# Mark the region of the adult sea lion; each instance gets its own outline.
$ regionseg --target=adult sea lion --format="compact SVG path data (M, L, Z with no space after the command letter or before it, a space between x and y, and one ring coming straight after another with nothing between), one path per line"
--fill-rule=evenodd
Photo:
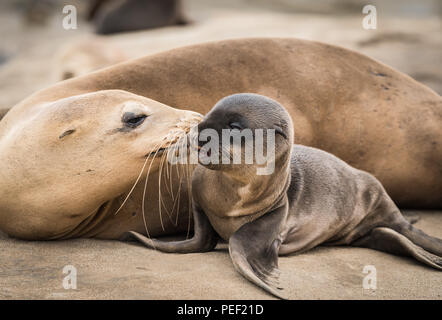
M61 187L72 192L67 176L79 174L78 164L59 156L65 163L63 176L51 177L45 152L39 145L45 145L48 136L54 137L62 134L51 125L31 132L24 124L30 121L39 122L44 108L69 97L73 115L80 113L85 120L99 122L106 119L105 109L113 110L120 100L106 94L101 97L103 102L80 99L81 95L102 90L118 89L154 100L175 108L189 109L204 114L221 98L237 92L251 92L263 94L279 101L286 107L297 129L297 141L301 144L316 147L332 153L351 165L374 174L397 204L403 207L442 208L442 197L439 191L442 187L441 170L442 151L440 143L442 136L441 126L442 100L440 96L411 78L367 57L346 49L310 41L279 39L239 39L189 46L126 62L89 74L58 83L32 95L11 109L0 123L0 176L7 175L8 179L0 181L0 229L6 229L6 220L16 219L24 227L13 234L18 237L45 239L45 232L36 232L41 227L48 228L70 214L69 206L78 207L78 199L92 197L81 185L75 185L78 197L70 203L68 198L64 199L63 210L45 211L44 204L58 201L48 193L40 198L41 206L26 209L26 214L17 215L6 208L23 206L20 197L11 197L11 185L25 177L28 185L22 185L19 191L26 194L44 184L43 173L50 178L54 191ZM136 186L118 214L114 215L124 201L135 179L131 174L126 182L129 188L116 198L103 189L99 199L107 198L99 215L85 211L80 216L87 227L92 219L95 227L87 232L75 232L79 220L69 226L72 232L64 234L63 238L84 236L111 239L117 239L128 230L146 233L141 212L143 202L152 237L187 229L187 219L167 219L161 224L160 209L172 211L174 215L185 217L187 213L186 186L180 189L181 205L174 206L176 198L161 192L164 201L160 202L159 190L166 190L159 188L160 160L155 160L150 173L152 177L144 193L143 179ZM100 157L100 149L81 154L83 161L97 167L103 162L114 171L124 171L120 163ZM33 154L33 171L25 172L20 163L29 159L29 154ZM32 144L22 144L27 140L16 134L25 128L32 137ZM182 173L171 177L174 195L177 191ZM101 104L102 111L98 114L89 111L89 104ZM16 148L1 147L13 137ZM56 108L48 108L48 115L57 119ZM87 147L90 141L79 136L78 143ZM40 216L45 216L45 224L34 224ZM90 174L93 184L96 178ZM89 183L85 177L83 184Z
M401 255L408 255L438 270L442 270L442 240L430 236L412 226L403 216L377 179L369 173L354 168L329 153L314 148L293 144L293 124L287 111L276 101L256 94L236 94L220 100L197 127L199 132L209 129L222 136L225 130L232 130L231 136L246 137L243 144L239 138L234 143L242 155L241 160L246 159L247 146L260 139L255 130L275 130L274 172L266 175L259 175L256 157L248 164L244 161L233 163L233 149L230 141L227 147L220 137L213 148L202 150L208 142L200 139L199 146L204 154L211 150L212 162L202 163L195 168L192 181L193 213L195 224L195 234L190 240L166 242L148 238L135 232L128 233L149 247L167 252L179 252L184 253L209 251L215 247L218 235L229 242L229 251L235 268L249 280L273 294L281 297L277 256L303 252L321 244L348 245L366 247ZM250 129L250 140L242 133ZM226 163L222 159L224 155L228 155ZM263 147L269 153L269 144Z

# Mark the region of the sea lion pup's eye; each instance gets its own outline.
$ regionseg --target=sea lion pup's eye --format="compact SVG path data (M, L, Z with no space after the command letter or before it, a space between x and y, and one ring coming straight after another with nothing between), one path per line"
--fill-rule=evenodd
M275 133L281 135L283 138L288 139L288 138L283 129L279 126L275 125L274 127L275 131Z
M233 122L229 124L229 127L232 129L242 130L243 129L242 125L238 122Z
M137 127L142 124L147 117L147 115L141 114L136 114L131 112L127 112L123 114L122 121L125 125L126 126L133 128Z

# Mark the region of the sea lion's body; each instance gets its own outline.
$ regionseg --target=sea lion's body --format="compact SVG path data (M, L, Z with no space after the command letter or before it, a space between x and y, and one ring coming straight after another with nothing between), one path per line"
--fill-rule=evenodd
M278 178L280 187L285 188L279 193L286 194L289 208L287 218L281 231L282 252L289 253L308 250L320 244L331 241L349 245L354 238L350 235L358 234L367 228L372 228L374 224L364 226L367 217L374 218L369 214L374 212L375 207L382 198L388 198L394 208L394 205L379 182L370 174L352 167L333 155L318 149L294 144L290 162L290 177L286 176ZM194 172L194 196L198 204L208 217L215 230L224 240L228 240L242 225L250 220L250 215L232 213L235 204L238 200L236 195L241 187L232 183L223 183L227 178L215 171L208 170L199 165ZM261 210L260 200L262 192L255 189L246 195L247 200L256 202ZM275 190L275 185L264 184L263 189L271 190L276 194L276 198L282 198ZM231 197L224 196L224 202L217 198L227 194ZM259 215L254 214L254 219L266 213L262 211ZM252 194L261 194L255 198Z
M396 203L401 207L442 208L441 188L442 133L440 128L442 107L442 101L440 96L407 76L369 58L349 50L320 43L294 39L242 39L210 43L181 48L116 65L93 73L56 84L34 94L14 107L0 123L0 140L16 127L17 122L27 119L41 103L53 102L66 97L108 89L119 89L155 100L175 108L188 109L204 114L208 112L211 106L222 97L238 92L256 92L276 99L286 107L297 129L297 143L316 147L332 153L353 166L374 174L381 182ZM140 212L144 184L140 183L122 211L115 218L111 213L96 223L100 226L83 236L116 239L128 230L137 230L141 232L144 228ZM180 220L177 229L171 223L163 230L160 224L158 205L158 179L152 178L147 191L147 213L153 237L187 228L186 219ZM114 212L124 199L123 195L113 200L113 208L108 212ZM187 214L186 203L182 203L180 217ZM171 199L165 198L165 206L172 208ZM184 187L181 199L187 198ZM0 185L0 192L9 187ZM63 213L53 216L54 221ZM70 237L76 237L79 233L73 233ZM173 186L179 185L175 178ZM153 175L158 166L154 165Z
M378 180L370 174L352 167L330 153L314 148L298 145L293 145L293 130L289 116L277 102L262 96L249 94L237 94L221 99L198 126L199 130L211 129L219 133L232 127L231 123L243 130L269 129L278 128L282 134L276 138L275 171L267 176L255 174L256 164L208 164L198 165L194 172L192 187L194 215L196 223L194 237L189 240L168 243L146 238L134 232L129 233L147 246L167 252L199 252L211 250L216 244L216 235L229 242L229 250L234 265L245 277L276 296L280 296L278 278L278 256L303 252L322 244L362 246L401 255L409 255L434 268L442 270L442 240L434 238L415 228L406 220ZM242 153L246 152L245 147L241 145ZM220 150L227 149L220 144ZM245 146L253 141L246 141ZM200 150L205 143L200 143Z

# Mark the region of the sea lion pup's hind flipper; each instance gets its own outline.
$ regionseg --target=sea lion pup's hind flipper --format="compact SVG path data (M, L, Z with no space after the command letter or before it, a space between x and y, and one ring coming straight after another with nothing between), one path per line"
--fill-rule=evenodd
M421 217L415 213L403 212L402 214L405 219L411 224L414 224L420 221Z
M281 224L285 221L288 209L287 202L285 205L265 214L254 221L245 224L236 231L229 239L229 250L232 261L236 269L246 278L260 287L279 298L286 299L283 294L279 279L280 272L278 268L278 255L280 246L282 241L280 237Z
M407 238L407 237L392 229L383 227L379 227L373 229L369 234L359 239L352 243L353 246L365 247L398 255L411 256L419 261L436 269L442 270L442 257L429 252L420 246L417 245ZM440 241L439 239L433 238L435 239Z
M122 240L128 240L128 238L134 238L149 248L158 250L163 252L174 253L186 253L205 252L213 250L217 243L219 238L217 234L214 230L204 212L194 205L193 207L194 229L194 236L190 239L179 241L161 241L156 239L148 238L143 235L133 231L127 232Z

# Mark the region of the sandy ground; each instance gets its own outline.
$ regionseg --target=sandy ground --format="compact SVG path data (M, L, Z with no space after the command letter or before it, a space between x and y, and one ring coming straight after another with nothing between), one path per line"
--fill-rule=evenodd
M280 0L269 10L267 1L213 1L185 0L185 11L193 23L185 27L172 27L108 37L100 39L121 50L129 57L136 57L198 42L252 36L272 36L295 37L323 41L359 51L390 65L442 93L442 47L440 9L436 1L422 1L418 7L413 1L372 1L378 8L378 30L364 30L361 26L363 1L329 0L312 9L309 1L302 0L293 5L287 0ZM27 242L10 239L0 234L0 298L51 299L109 299L266 299L271 297L245 280L234 270L224 244L211 253L182 255L164 254L126 243L82 239L59 242ZM301 255L281 258L280 263L287 294L291 299L442 299L442 274L412 260L366 249L341 247L337 248L321 247ZM91 28L83 21L79 20L79 29L66 31L61 26L61 14L52 16L44 26L24 25L19 12L3 1L0 5L0 60L5 61L0 67L0 110L9 108L30 94L53 83L58 79L60 66L56 57L61 48L91 35ZM442 237L442 212L417 212L422 217L417 226L434 236ZM78 289L65 291L62 286L64 265L74 265L78 271ZM362 287L364 265L374 265L377 270L377 290L367 290Z
M147 249L138 245L112 241L82 239L57 242L28 242L11 239L1 236L0 241L0 299L269 299L273 299L268 294L248 282L234 270L225 244L221 244L213 252L198 254L167 254ZM287 295L290 299L442 299L442 277L440 272L424 266L409 258L399 257L368 249L347 247L319 247L304 254L280 258L281 279L284 284ZM442 238L442 212L419 213L421 219L416 225L430 234ZM77 290L67 290L63 289L63 267L72 264L77 270ZM367 265L375 266L377 277L376 290L363 288L363 268Z

